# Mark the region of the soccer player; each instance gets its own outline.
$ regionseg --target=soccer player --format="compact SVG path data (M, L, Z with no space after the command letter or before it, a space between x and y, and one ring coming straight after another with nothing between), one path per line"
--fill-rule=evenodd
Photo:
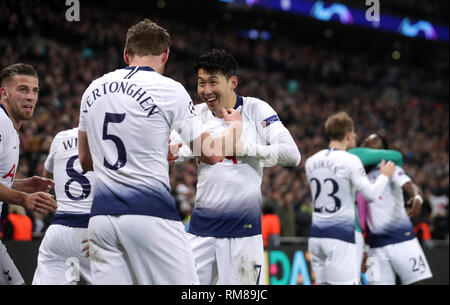
M171 129L177 129L184 140L199 153L199 159L212 164L223 158L217 146L195 115L191 98L181 84L162 75L169 56L170 37L166 30L150 20L146 19L131 27L127 32L124 59L129 66L109 73L91 83L82 97L79 128L79 157L84 170L94 170L97 178L88 230L89 248L93 284L194 284L198 282L193 255L173 198L171 197L167 162L169 137ZM218 137L218 143L226 140L239 130L233 122L241 122L240 113L230 109L222 112L230 126L224 134Z
M53 140L48 157L44 165L44 177L55 179L55 191L58 208L39 248L38 262L33 281L33 285L76 285L80 279L80 274L87 284L91 283L90 263L81 250L82 243L87 237L87 231L92 203L95 178L94 172L86 172L82 170L78 155L78 127L58 133Z
M311 264L316 276L317 284L346 285L357 284L360 280L356 278L357 270L361 266L358 262L357 251L355 243L355 197L357 190L365 196L372 199L376 198L382 193L394 171L394 164L390 161L381 163L381 173L374 185L369 181L361 161L358 157L347 152L347 149L357 146L355 142L356 137L353 120L343 111L328 118L325 124L325 131L330 141L328 149L321 150L309 158L305 165L306 175L309 182L314 205L308 248L311 255Z
M419 214L423 200L420 189L403 170L400 166L396 166L395 171L382 195L368 200L367 224L370 232L369 237L370 249L368 253L368 282L372 285L396 285L395 274L399 276L403 285L414 284L433 276L423 251L414 233L413 226L409 218ZM384 139L375 133L365 139L362 146L379 149L387 149ZM375 167L368 174L369 179L373 181L380 175L380 167ZM408 208L405 210L404 191L410 197L407 203Z
M264 274L264 254L261 230L261 209L262 201L260 188L263 174L263 166L298 166L301 158L300 153L292 137L268 103L253 97L243 97L236 94L235 90L238 84L237 63L233 57L224 50L213 49L200 56L196 62L195 68L198 78L198 93L204 103L195 106L195 112L211 135L220 134L227 126L222 114L223 109L233 108L241 113L243 122L242 136L238 142L234 156L225 158L222 162L212 165L198 160L198 180L195 204L192 214L189 229L191 236L190 241L194 252L200 283L206 285L219 283L224 285L245 284L263 284ZM187 146L182 146L179 152L180 160L190 156Z
M37 73L33 67L29 65L19 63L4 68L0 73L0 93L1 99L0 108L0 214L3 202L22 206L29 210L44 214L55 211L57 206L56 202L48 192L54 185L53 180L35 176L27 179L15 179L19 158L19 130L23 122L31 119L38 99L39 86ZM13 285L24 284L24 281L3 245L0 241L0 285L4 284Z

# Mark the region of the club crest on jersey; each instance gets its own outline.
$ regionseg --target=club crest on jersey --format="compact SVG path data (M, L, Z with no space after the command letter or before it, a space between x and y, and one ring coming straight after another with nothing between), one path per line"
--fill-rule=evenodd
M275 116L272 116L261 122L262 126L263 128L264 126L264 128L269 126L270 125L275 122L280 121L279 117L277 115L273 115Z

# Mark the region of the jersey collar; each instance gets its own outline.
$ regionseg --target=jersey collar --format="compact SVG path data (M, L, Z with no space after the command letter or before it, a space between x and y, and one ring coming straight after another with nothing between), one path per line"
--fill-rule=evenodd
M235 110L236 110L241 106L243 105L243 97L238 95L237 96L237 100L234 107L232 108ZM211 110L211 114L215 117L214 111L213 113Z
M3 109L3 110L6 114L9 118L9 115L6 109L3 104L0 103L0 108Z
M137 70L138 71L143 71L154 72L154 69L148 66L139 66ZM137 67L135 66L129 66L124 68L126 70L133 70Z

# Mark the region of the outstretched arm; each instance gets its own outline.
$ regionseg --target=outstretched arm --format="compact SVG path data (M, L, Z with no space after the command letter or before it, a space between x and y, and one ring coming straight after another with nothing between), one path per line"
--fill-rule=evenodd
M359 148L354 148L349 150L349 152L359 157L361 160L364 166L367 166L379 164L383 160L390 161L394 162L397 166L402 166L403 161L403 157L401 153L395 150L376 149L361 147L357 147Z

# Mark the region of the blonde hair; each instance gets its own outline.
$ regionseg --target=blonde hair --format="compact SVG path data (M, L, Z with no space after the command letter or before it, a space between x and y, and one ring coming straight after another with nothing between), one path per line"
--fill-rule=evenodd
M348 132L352 132L354 129L354 122L352 118L345 112L340 112L333 115L328 118L325 124L325 130L326 134L330 140L342 141L345 137Z

